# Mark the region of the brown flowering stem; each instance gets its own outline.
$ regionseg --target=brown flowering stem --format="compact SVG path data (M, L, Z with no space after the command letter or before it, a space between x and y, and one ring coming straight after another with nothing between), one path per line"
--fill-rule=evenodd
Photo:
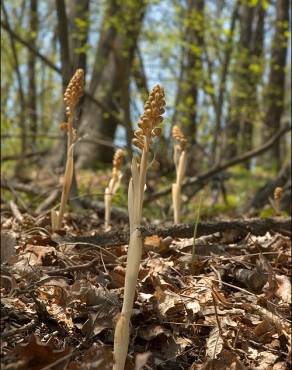
M53 230L61 229L66 205L68 201L72 182L74 167L73 149L76 141L76 136L74 131L73 124L74 110L80 98L83 94L84 76L84 71L81 69L77 69L77 70L70 81L64 94L64 99L66 107L67 120L68 121L60 125L67 131L67 156L61 200L59 212L58 212L53 209L51 211L51 222Z
M172 184L172 198L174 213L174 223L178 225L181 221L181 189L186 167L186 152L185 147L187 143L187 140L181 130L178 126L174 126L172 132L173 137L176 143L174 147L174 160L176 171L176 183Z
M104 198L105 210L105 221L104 226L106 231L110 231L110 224L111 212L112 198L118 189L122 176L121 167L123 159L125 154L123 150L119 149L120 150L117 150L113 158L113 166L112 175L108 185L105 190Z

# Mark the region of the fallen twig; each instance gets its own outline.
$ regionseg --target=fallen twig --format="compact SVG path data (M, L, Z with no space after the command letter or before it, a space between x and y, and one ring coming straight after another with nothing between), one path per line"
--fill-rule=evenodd
M8 161L16 161L20 159L27 158L31 158L40 156L44 156L48 154L49 152L48 148L47 150L38 151L24 154L22 152L21 154L2 156L1 158L1 162Z
M1 339L7 338L15 335L18 334L23 333L21 332L32 330L37 326L38 322L37 320L32 320L31 322L18 328L14 329L11 330L3 333L1 333Z
M268 218L266 219L252 218L244 220L220 221L204 222L199 222L197 226L197 237L212 234L218 232L226 232L233 231L237 232L239 239L250 233L254 235L263 235L268 232L271 231L282 233L289 233L291 228L291 217L285 218L278 217L276 218ZM108 246L128 244L129 238L129 230L118 230L104 233L93 236L74 236L58 237L58 243L66 242L75 243L88 243L103 246ZM139 229L143 237L154 235L165 237L169 236L175 238L193 238L195 224L179 224L177 225L153 226L155 225L141 226Z
M251 158L258 156L262 154L272 147L274 143L280 139L284 134L291 130L291 126L287 125L280 130L273 136L263 145L258 148L254 149L236 157L226 162L214 167L210 170L198 176L192 177L188 179L182 183L182 189L191 186L196 186L196 192L202 188L207 182L211 178L216 174L226 169L235 165L243 162ZM169 186L160 191L149 194L145 201L148 202L170 193L172 188Z
M15 218L21 223L23 222L23 217L18 207L14 201L12 200L10 200L9 203L10 208Z

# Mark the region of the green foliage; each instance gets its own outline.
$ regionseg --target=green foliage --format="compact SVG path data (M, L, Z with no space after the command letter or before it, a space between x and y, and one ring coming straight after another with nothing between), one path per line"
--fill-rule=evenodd
M196 141L204 150L203 157L190 159L195 163L196 174L206 170L213 162L211 149L214 141L214 131L219 138L219 147L215 149L225 155L224 138L236 146L239 152L244 151L243 142L247 140L243 134L250 122L252 126L250 148L264 141L264 122L268 108L272 105L276 109L283 107L285 115L289 116L289 88L285 90L287 103L283 103L283 89L281 84L268 85L270 69L274 75L284 70L286 74L291 62L288 57L288 68L284 68L277 60L272 60L275 45L284 49L291 38L288 21L276 22L276 2L253 0L240 1L241 6L240 15L245 7L252 8L255 15L261 5L267 12L263 19L264 29L262 44L242 44L242 23L236 18L234 31L231 30L231 16L236 2L221 2L206 0L203 12L189 7L189 2L161 0L119 0L115 2L101 0L90 4L96 12L72 18L68 11L69 41L75 40L80 41L80 46L69 52L87 56L87 89L90 90L96 77L98 89L92 89L92 94L110 108L101 112L97 106L96 111L100 112L105 122L109 121L111 111L117 112L123 121L125 116L124 102L117 92L122 77L130 70L124 81L129 79L130 101L130 121L135 121L141 110L143 92L132 72L129 51L137 35L139 53L142 59L148 88L158 82L165 86L167 105L165 130L165 152L161 153L161 147L156 148L158 155L167 156L168 163L172 161L169 137L173 122L183 126L190 136L196 131ZM62 85L61 76L36 57L37 129L39 136L35 147L28 146L28 151L55 147L57 141L45 135L61 135L57 125L62 121ZM2 140L2 156L20 154L21 116L19 91L14 58L8 33L2 29L1 88L1 119L2 135L13 135ZM37 50L60 69L60 42L54 37L57 29L56 17L50 16L56 10L53 2L43 2L39 10L39 32L31 31L28 26L28 6L17 0L6 2L11 28L25 40L37 37ZM248 170L243 166L236 166L230 170L233 176L227 183L227 206L220 195L218 204L211 207L210 190L202 205L202 217L227 213L234 214L242 209L246 202L276 169L276 158L270 158L273 168L268 173L262 166ZM28 51L26 46L14 40L25 97L25 104L28 105ZM124 184L113 199L115 205L125 207L127 192ZM155 182L155 191L173 182L174 176L172 172ZM147 205L146 214L150 218L161 218L162 210L152 205ZM185 219L190 221L197 205L197 195L194 201L185 206ZM2 163L2 171L12 175L15 162ZM225 129L232 118L236 125L236 135L232 136ZM251 39L255 41L257 21L256 15L252 22ZM106 49L97 50L101 42L109 39L109 56ZM103 181L94 191L99 198L107 181ZM102 163L96 163L96 168L107 173L108 167ZM128 59L127 68L120 68L119 59ZM29 113L25 112L25 130L29 131ZM87 192L87 187L80 181L80 193ZM223 100L218 107L220 89L223 88ZM256 54L254 46L264 47L263 52ZM109 64L111 69L106 76L101 74ZM111 101L107 92L114 86ZM167 196L162 202L166 207L170 200ZM89 33L88 42L83 44L88 29ZM277 41L274 45L273 35L278 32ZM221 125L216 133L217 119ZM226 67L225 81L221 78ZM226 57L231 64L225 66ZM216 116L221 108L221 117ZM94 65L96 53L99 57ZM71 32L71 25L77 31ZM289 144L287 152L291 152ZM117 37L110 38L116 33Z

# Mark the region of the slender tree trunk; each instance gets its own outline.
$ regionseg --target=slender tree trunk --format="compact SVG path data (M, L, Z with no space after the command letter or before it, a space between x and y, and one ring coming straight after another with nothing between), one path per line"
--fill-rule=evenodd
M282 116L284 108L285 84L285 71L287 56L287 32L289 28L289 20L290 4L289 0L276 0L276 12L275 31L272 44L272 53L271 58L269 79L265 103L267 108L264 120L265 131L264 140L266 139L280 129ZM281 166L281 158L280 143L276 142L271 151L272 157L274 161L269 160L268 164L275 163L278 170Z
M59 44L61 65L62 87L62 93L64 93L72 75L73 71L72 67L70 50L69 39L68 19L67 14L65 0L55 0L57 20L57 37ZM64 134L61 144L61 146L59 142L57 147L53 148L51 160L52 164L56 167L63 166L65 165L67 149L67 143L66 134ZM64 108L64 104L62 104L62 108L61 113L60 122L66 121L66 117ZM61 97L62 101L63 101L63 96Z
M19 61L16 46L14 40L10 32L9 34L9 39L11 46L13 58L14 67L16 75L18 87L19 101L20 105L19 124L20 129L21 133L21 154L25 154L27 150L27 142L26 121L25 116L26 104L24 92L22 79L20 71ZM1 7L3 11L5 21L8 27L11 28L9 22L9 18L3 1ZM21 160L18 167L20 168L22 164Z
M254 126L257 120L259 107L258 102L257 90L262 78L263 63L262 58L264 38L265 7L264 6L263 1L259 1L255 10L255 23L250 44L250 51L248 71L249 72L247 81L248 85L247 107L246 112L245 119L241 128L241 150L243 153L252 149ZM246 167L250 167L250 161L246 162Z
M28 51L28 86L29 84L28 93L28 116L30 124L29 125L31 136L31 143L33 149L36 145L36 140L38 128L37 103L37 97L35 77L36 73L35 67L36 63L36 57L34 53ZM36 43L38 28L38 0L30 0L30 10L29 14L30 20L30 36L29 41L32 46L36 49Z
M249 105L250 101L249 96L251 88L249 82L251 50L252 29L255 10L254 6L251 6L247 0L245 0L240 9L240 37L236 59L237 59L234 72L234 78L229 115L226 126L227 145L225 151L225 158L229 159L237 155L241 140L239 133L244 126L248 126L251 124L250 119Z
M122 118L127 135L127 140L129 145L131 130L130 119L129 83L138 37L140 31L145 10L145 4L144 0L137 0L129 2L121 2L114 0L106 2L106 10L103 24L95 59L93 72L89 87L90 93L100 100L113 112L117 114ZM93 138L97 137L113 141L118 124L117 120L106 114L89 100L86 99L80 129L80 135L86 134ZM78 166L83 167L92 167L97 160L105 162L111 162L113 153L112 148L102 146L92 143L81 143L76 147L78 155ZM117 27L122 24L122 31L117 32ZM109 21L114 18L117 25Z
M87 65L87 45L89 26L89 8L90 0L73 0L68 3L69 9L69 27L71 36L69 40L71 44L70 50L73 70L74 71L79 68L83 69L86 73Z
M182 18L186 22L186 27L184 31L187 45L183 51L183 58L181 66L181 73L175 107L176 109L173 118L173 124L181 124L191 144L194 144L196 140L197 127L197 105L199 84L202 79L202 58L204 38L204 0L188 0L186 12L187 16Z
M68 31L68 21L65 2L64 0L55 0L56 7L58 24L58 36L60 45L61 61L62 78L63 92L64 92L71 77L73 72L71 58Z
M69 22L66 9L66 5L64 0L56 0L56 5L58 24L58 34L60 46L63 93L63 95L71 78L75 71L73 68L73 60L76 67L85 68L86 64L86 54L84 49L82 53L78 53L77 46L81 48L85 45L87 38L87 28L82 38L79 39L75 33L75 38L70 39L72 47L70 49L69 26ZM73 6L73 11L71 15L71 24L73 28L70 33L74 35L74 29L77 34L78 24L74 23L79 15L83 21L85 21L89 5L88 1L72 2ZM71 204L79 205L78 194L78 187L76 177L75 165L73 171L72 183L70 190L70 198L72 198ZM64 135L62 156L61 158L64 166L67 150L68 150L66 138ZM76 126L76 122L80 117L80 105L79 105L74 116L73 126ZM64 114L64 119L65 118L65 111Z
M223 107L226 90L226 84L233 47L233 41L236 22L238 18L239 6L239 0L235 4L231 17L229 36L226 41L226 45L223 63L220 76L220 80L219 91L216 106L216 123L213 142L212 147L212 151L213 161L219 162L221 156L218 152L218 143L221 137L222 121L222 117Z

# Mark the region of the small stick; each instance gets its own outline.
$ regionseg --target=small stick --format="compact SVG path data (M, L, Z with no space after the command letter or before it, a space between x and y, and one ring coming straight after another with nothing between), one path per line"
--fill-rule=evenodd
M23 222L23 217L20 211L19 210L18 206L16 204L13 200L10 200L9 203L10 208L15 218L21 223Z
M1 339L7 338L13 336L17 334L19 334L25 331L31 330L35 328L38 322L37 320L32 320L31 322L25 325L20 327L20 328L13 329L7 332L1 333Z
M88 269L95 265L96 263L99 259L99 257L95 258L91 261L87 263L78 265L70 266L57 270L51 271L47 271L46 274L51 275L55 275L61 273L77 271L82 270Z

